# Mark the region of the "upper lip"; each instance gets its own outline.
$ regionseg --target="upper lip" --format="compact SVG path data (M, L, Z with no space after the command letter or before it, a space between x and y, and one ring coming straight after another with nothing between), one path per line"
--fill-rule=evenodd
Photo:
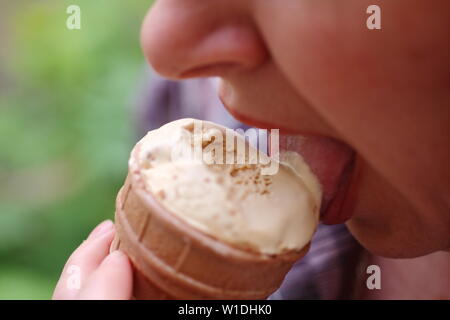
M349 200L347 196L355 176L354 170L357 157L353 149L343 142L329 137L299 131L288 128L278 128L280 131L280 148L297 152L302 155L304 159L318 179L322 187L321 221L326 224L334 224L343 223L351 217L352 213L348 206L345 205ZM250 117L241 114L224 103L225 106L236 119L252 126L269 129L276 128L269 123L265 123L260 121L256 121ZM301 140L294 138L299 136L303 137ZM302 141L300 144L294 141Z

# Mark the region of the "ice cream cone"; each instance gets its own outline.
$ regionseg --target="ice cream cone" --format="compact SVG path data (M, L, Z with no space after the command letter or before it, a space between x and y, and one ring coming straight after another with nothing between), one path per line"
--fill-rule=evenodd
M277 289L294 262L306 254L309 248L309 243L302 250L292 250L273 255L263 254L251 248L236 246L210 236L187 223L166 209L146 188L141 176L138 161L134 161L139 149L139 143L132 152L129 167L129 172L124 185L117 196L115 217L117 233L110 250L120 249L128 255L134 268L134 295L136 299L264 299Z

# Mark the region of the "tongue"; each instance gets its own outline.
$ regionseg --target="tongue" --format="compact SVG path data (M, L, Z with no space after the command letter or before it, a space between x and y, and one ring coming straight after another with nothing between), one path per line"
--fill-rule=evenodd
M310 136L288 135L280 134L280 149L294 151L300 154L308 164L313 172L321 183L323 196L321 208L321 219L324 224L335 224L342 223L350 218L350 212L341 212L341 207L345 198L346 193L353 167L354 159L354 151L344 143L329 138L314 136Z

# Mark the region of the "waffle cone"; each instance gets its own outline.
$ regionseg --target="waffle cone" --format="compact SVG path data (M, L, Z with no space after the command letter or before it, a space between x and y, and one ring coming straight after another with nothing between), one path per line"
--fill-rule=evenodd
M136 161L131 161L127 178L117 197L115 217L116 225L116 235L110 250L120 249L127 254L134 268L134 298L139 299L264 299L277 289L294 262L307 253L309 244L301 250L285 252L277 255L265 255L248 248L234 246L212 237L196 229L168 210L146 189ZM132 157L136 156L138 147L133 150Z

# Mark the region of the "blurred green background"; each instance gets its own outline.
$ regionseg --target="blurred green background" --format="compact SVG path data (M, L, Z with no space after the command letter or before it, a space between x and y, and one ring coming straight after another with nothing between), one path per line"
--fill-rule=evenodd
M115 196L126 175L128 154L137 139L133 123L133 104L145 64L139 45L139 31L141 22L152 1L148 0L77 0L65 1L61 0L17 1L2 0L0 7L0 263L0 299L49 299L65 261L71 253L100 221L113 217ZM81 7L81 30L66 29L67 8L71 3Z

